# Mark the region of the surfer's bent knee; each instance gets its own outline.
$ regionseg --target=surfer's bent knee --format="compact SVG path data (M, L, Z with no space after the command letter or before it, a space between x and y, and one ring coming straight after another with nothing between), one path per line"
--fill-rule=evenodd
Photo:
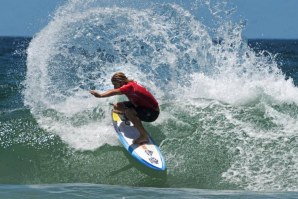
M136 115L137 115L137 114L134 108L128 108L126 107L124 108L124 112L127 116L127 114Z
M115 113L122 114L125 112L124 108L125 108L121 103L121 102L118 103L113 105L113 110Z

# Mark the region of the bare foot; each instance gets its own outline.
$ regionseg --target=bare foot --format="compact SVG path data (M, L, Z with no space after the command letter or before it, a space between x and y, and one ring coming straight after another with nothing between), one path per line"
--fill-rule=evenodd
M140 137L138 138L134 140L133 139L133 144L139 144L140 145L147 144L149 141L147 137Z

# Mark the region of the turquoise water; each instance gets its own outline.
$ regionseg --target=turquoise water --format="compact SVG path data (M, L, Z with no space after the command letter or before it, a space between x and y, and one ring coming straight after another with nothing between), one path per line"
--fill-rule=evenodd
M297 77L298 55L297 40L246 40L242 38L242 24L230 23L226 16L213 16L222 22L214 32L194 15L197 10L187 9L190 4L138 4L138 9L130 5L117 4L111 7L99 1L69 1L55 12L50 23L32 38L0 37L0 158L0 198L36 197L61 198L85 196L96 198L98 194L104 198L136 198L145 193L146 197L211 198L296 198L298 188L298 148L297 125L298 101ZM101 91L111 88L110 77L115 71L123 71L130 77L146 85L157 98L161 106L161 114L157 121L144 124L160 148L165 158L168 169L164 172L157 172L141 165L131 157L121 145L111 124L109 103L125 99L116 97L97 100L88 93L91 88ZM195 6L205 7L203 3Z

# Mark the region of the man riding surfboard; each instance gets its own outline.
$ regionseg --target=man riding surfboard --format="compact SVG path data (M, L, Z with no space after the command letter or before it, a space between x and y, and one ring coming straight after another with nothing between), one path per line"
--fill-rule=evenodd
M125 74L121 72L117 72L112 76L111 81L114 86L114 89L109 90L101 94L93 90L89 92L96 97L99 98L125 94L130 101L119 102L113 105L115 112L124 114L134 125L140 133L140 137L133 141L134 144L143 144L148 142L147 132L143 126L141 121L149 122L153 122L158 118L160 111L158 103L154 96L144 87L133 80L128 79Z

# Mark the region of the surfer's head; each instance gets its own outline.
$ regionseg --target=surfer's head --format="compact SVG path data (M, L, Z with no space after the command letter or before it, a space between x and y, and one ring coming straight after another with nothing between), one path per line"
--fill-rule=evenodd
M121 72L118 72L116 73L112 76L111 81L115 88L119 88L124 85L133 80L128 79L125 74Z

